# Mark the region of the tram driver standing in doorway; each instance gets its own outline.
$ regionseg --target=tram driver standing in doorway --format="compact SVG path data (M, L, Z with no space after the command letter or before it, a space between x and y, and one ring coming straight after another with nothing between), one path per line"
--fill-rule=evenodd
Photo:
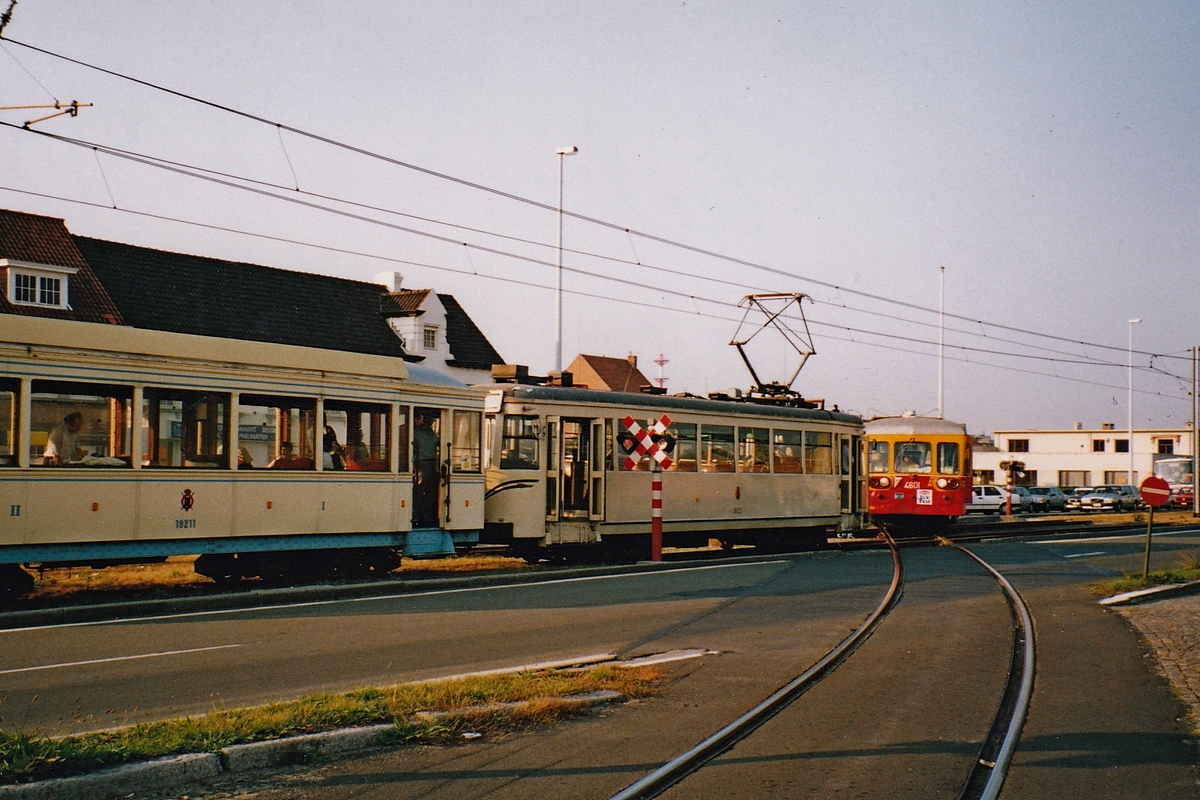
M430 409L415 409L414 414L413 449L414 473L414 517L413 524L415 528L436 527L439 521L438 508L438 494L439 436L433 429L434 416Z

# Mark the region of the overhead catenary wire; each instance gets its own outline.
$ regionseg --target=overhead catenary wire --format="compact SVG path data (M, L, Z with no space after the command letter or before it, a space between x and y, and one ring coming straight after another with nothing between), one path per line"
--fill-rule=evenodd
M0 190L152 219L348 255L402 265L410 265L448 273L481 278L504 283L549 291L555 287L515 278L409 260L357 250L240 229L128 208L118 208L95 202L0 185ZM729 316L635 300L624 296L612 296L579 290L563 289L567 294L597 300L732 323L738 322L738 316ZM962 357L948 356L946 360L1111 389L1123 389L1127 387L1000 364L976 361ZM859 341L853 338L824 334L824 339L844 342L913 355L935 357L934 353L877 342ZM1135 389L1135 394L1179 400L1175 395L1143 389ZM854 332L854 328L811 321L815 325ZM718 301L707 301L735 308L735 304ZM895 338L890 335L867 331L873 335ZM908 340L933 345L934 341Z
M217 110L319 142L349 152L452 183L548 211L560 213L556 206L428 168L271 119L94 64L12 38L3 38L8 42L35 52ZM937 309L835 284L660 236L564 209L560 212L577 220L697 254L795 280L802 280L816 285L926 313L938 314ZM964 315L949 313L947 317L1006 331L1078 345L1123 352L1125 348L985 321Z

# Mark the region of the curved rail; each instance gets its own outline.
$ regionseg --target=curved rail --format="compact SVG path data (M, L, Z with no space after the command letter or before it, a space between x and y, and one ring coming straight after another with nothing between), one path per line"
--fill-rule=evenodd
M995 800L999 795L1026 717L1033 686L1035 662L1034 628L1028 609L1019 594L1006 578L980 557L963 547L947 541L946 543L964 553L988 571L1005 591L1016 628L1013 657L1005 692L990 732L960 796L960 800Z
M767 721L830 672L867 638L880 621L896 603L903 580L903 569L898 550L889 536L889 544L894 560L893 577L887 593L877 608L856 630L811 667L744 714L685 752L669 761L631 785L611 796L610 800L643 800L657 795L696 769L717 756Z

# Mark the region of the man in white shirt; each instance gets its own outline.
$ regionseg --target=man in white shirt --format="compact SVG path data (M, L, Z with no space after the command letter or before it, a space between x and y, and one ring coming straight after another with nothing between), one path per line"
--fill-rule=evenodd
M78 444L78 434L83 424L83 415L79 412L73 412L64 417L63 424L54 428L50 434L43 455L43 465L60 465L66 462L81 460L85 454L83 450Z

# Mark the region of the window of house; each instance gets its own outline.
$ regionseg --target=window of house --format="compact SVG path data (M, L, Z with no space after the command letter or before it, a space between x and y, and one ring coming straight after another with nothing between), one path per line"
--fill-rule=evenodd
M1014 484L1025 486L1036 486L1038 481L1038 475L1037 470L1024 470L1014 476Z
M238 426L239 436L238 449L239 459L243 468L249 463L251 467L290 470L315 470L316 458L321 457L315 446L316 418L316 403L314 399L281 396L244 394L240 397ZM255 432L251 438L245 435L249 432Z
M1157 452L1160 454L1174 454L1174 439L1159 439L1157 442Z
M323 469L341 469L361 471L389 471L391 450L391 409L390 405L329 400L324 403L325 424L322 434L322 449Z
M68 277L78 271L74 268L19 262L7 259L0 258L0 274L4 275L6 295L11 303L18 304L47 306L57 308L68 308L67 297Z
M995 470L973 470L973 479L975 483L985 485L994 483L995 479Z
M1092 452L1105 452L1106 448L1106 440L1092 440Z
M1091 482L1090 471L1076 470L1060 470L1058 473L1058 485L1065 488L1068 487L1091 486Z
M437 326L425 325L423 331L423 346L425 350L437 350L437 336L438 330Z
M762 473L770 472L770 465L769 428L738 427L738 453L739 471L743 472Z
M141 414L142 425L146 432L146 450L143 456L143 465L151 467L200 468L229 468L230 410L230 399L228 394L148 387L144 390Z
M702 425L700 436L700 471L708 473L726 473L735 471L734 427L719 425Z
M1117 470L1113 471L1104 471L1104 484L1124 484L1131 483L1128 479L1128 470Z
M665 433L674 439L675 445L673 452L669 454L672 459L671 465L667 471L691 472L697 472L698 468L697 457L697 425L693 423L672 423Z
M1129 439L1114 439L1114 452L1122 452L1126 453L1129 452Z
M32 384L29 454L32 464L46 466L70 464L93 467L123 467L132 465L132 387L61 381L34 380Z
M1009 439L1007 443L1008 445L1008 452L1029 452L1029 439Z
M500 469L526 470L537 470L539 465L538 452L538 416L509 415L504 416Z
M778 473L799 474L803 472L802 447L802 432L797 430L784 430L776 429L773 433L773 453L774 471ZM887 445L883 443L885 450Z
M832 434L828 432L812 431L805 431L805 462L804 471L809 474L833 474L832 444Z

